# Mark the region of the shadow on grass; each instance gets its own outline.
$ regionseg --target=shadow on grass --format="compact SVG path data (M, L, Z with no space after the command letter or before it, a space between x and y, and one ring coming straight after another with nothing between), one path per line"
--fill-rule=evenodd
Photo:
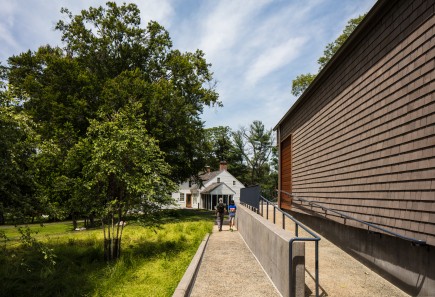
M169 260L176 259L181 252L192 247L196 243L188 242L185 237L178 237L168 238L162 237L139 241L129 244L123 243L121 260L111 263L106 263L103 258L103 240L95 238L78 239L65 238L46 244L49 248L53 249L56 255L54 267L49 265L43 254L38 254L24 248L18 248L0 252L0 296L87 296L92 295L103 296L105 288L109 288L110 284L119 281L130 272L134 272L136 267L154 259L162 259ZM213 220L213 212L196 210L167 210L162 218L162 223L206 221ZM103 287L103 292L99 291Z
M161 219L163 223L184 222L188 222L206 220L213 220L214 216L214 211L195 209L169 209L163 211Z

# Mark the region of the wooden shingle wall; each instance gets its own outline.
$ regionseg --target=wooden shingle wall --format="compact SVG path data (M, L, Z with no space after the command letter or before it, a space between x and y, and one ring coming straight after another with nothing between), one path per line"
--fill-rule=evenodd
M314 88L308 93L309 97L289 114L278 127L282 140L291 134L292 148L292 192L297 196L313 201L363 220L374 223L405 236L427 241L431 245L435 245L435 33L434 1L394 1L380 12L376 20L344 51ZM328 218L344 223L343 219L327 214ZM359 224L346 221L347 225L368 228Z

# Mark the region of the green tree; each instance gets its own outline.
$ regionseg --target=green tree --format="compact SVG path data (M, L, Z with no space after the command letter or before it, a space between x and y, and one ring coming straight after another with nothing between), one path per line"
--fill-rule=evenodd
M170 165L171 177L174 181L184 180L204 168L205 158L202 148L204 133L203 123L200 119L204 106L220 105L209 64L204 60L204 53L200 51L182 53L173 49L169 33L156 22L150 22L145 28L141 27L140 12L135 4L118 5L109 1L105 7L91 8L74 15L67 9L61 9L67 20L57 22L56 29L62 33L63 48L47 46L42 46L35 52L30 51L8 58L8 80L12 87L13 94L23 105L24 109L36 122L41 141L34 159L37 192L50 214L57 217L70 216L92 216L100 206L92 203L81 185L87 180L84 174L85 161L89 161L91 150L82 150L81 159L70 157L76 154L78 144L89 138L89 129L104 118L109 117L130 105L139 107L136 119L142 123L148 135L160 149L165 162ZM144 166L152 161L143 158Z
M319 67L319 71L328 63L333 56L345 42L351 34L361 22L364 18L366 14L357 17L349 20L342 33L334 42L330 43L326 46L324 51L324 55L319 58L318 61Z
M146 215L164 205L169 205L172 201L170 193L176 189L176 185L170 178L170 166L164 161L164 154L159 148L157 142L147 133L145 122L141 120L140 109L140 104L133 104L123 108L109 116L102 113L102 119L92 120L86 138L81 139L70 152L67 161L73 166L78 163L82 163L82 177L76 180L75 185L80 188L79 196L86 192L86 197L91 197L101 218L104 235L105 258L111 260L119 257L121 249L121 240L125 217L128 211L141 211Z
M243 155L240 152L233 144L232 136L233 132L228 126L220 126L206 129L206 135L202 146L204 151L206 152L206 164L210 166L214 170L218 170L220 161L226 161L228 164L228 169L234 177L245 184L249 183L249 171L248 167L244 161Z
M308 87L315 78L318 75L314 74L306 73L308 74L302 74L296 77L297 78L292 81L292 89L291 93L295 96L298 96L302 94Z
M269 173L264 177L262 182L261 184L261 188L263 196L267 198L272 200L276 200L277 198L277 194L276 190L278 189L278 150L276 146L272 147L270 162L269 160Z
M135 4L127 4L120 6L108 1L107 7L91 8L74 16L66 9L62 10L69 17L69 22L59 21L56 28L62 32L62 39L66 44L65 50L69 54L77 58L79 62L90 69L95 75L106 93L106 100L99 102L100 107L108 109L117 108L129 100L137 100L142 103L143 113L149 133L159 141L159 146L165 153L165 160L171 164L173 178L178 181L182 181L201 170L206 165L200 144L204 136L203 124L200 118L204 106L220 105L210 70L210 64L207 64L201 51L183 53L172 49L172 42L167 31L156 22L149 22L146 29L140 28L140 12Z
M98 96L97 90L99 86L93 74L84 65L80 65L76 59L66 56L62 49L47 45L39 48L35 53L28 51L17 56L13 56L8 59L10 72L8 76L9 83L13 86L14 94L23 104L25 110L34 120L38 125L38 132L42 137L42 141L57 137L55 134L70 135L72 128L74 136L84 136L89 123L88 119L93 117L98 107L95 101ZM70 146L76 142L78 138L68 140L64 145Z
M75 16L67 9L61 9L67 17L67 21L59 21L55 28L62 33L62 41L66 44L63 49L46 46L39 48L36 53L28 52L9 58L10 73L9 81L15 87L17 96L24 102L24 106L35 119L45 140L56 137L55 132L65 134L61 130L67 131L72 127L75 135L79 138L85 135L91 119L95 119L98 111L111 112L120 108L130 101L141 102L143 118L150 134L159 141L159 146L165 153L165 160L171 164L173 178L178 181L184 180L204 167L205 159L201 147L201 142L204 137L203 123L200 119L204 106L220 105L209 64L205 61L203 52L199 50L185 53L172 49L172 43L168 32L156 22L150 22L145 29L140 27L140 12L135 4L126 4L119 6L112 2L108 2L106 7L90 8Z
M3 82L0 85L0 185L0 224L5 224L5 214L9 214L14 219L15 223L23 222L27 218L31 218L40 211L40 204L34 199L35 186L33 176L30 170L31 157L35 154L35 142L34 125L30 118L24 114L20 112L21 109L17 101L13 99L12 95Z
M249 171L249 175L246 182L252 185L257 184L261 185L264 181L266 176L268 176L270 172L270 158L272 153L273 143L274 142L272 129L266 129L261 121L254 121L248 128L242 127L238 130L232 133L232 136L234 151L241 155Z
M361 22L364 18L365 14L359 16L356 18L349 20L342 33L334 42L330 43L325 47L324 54L318 59L319 69L319 73L323 68L330 60L338 50L344 43L355 29ZM294 96L298 96L302 94L308 87L315 78L316 78L317 74L312 74L308 73L299 75L292 81L292 88L291 92Z
M232 147L231 140L231 129L227 126L220 126L206 129L205 134L205 138L203 148L206 153L206 164L210 166L213 170L217 170L219 166L220 161L230 161L230 152Z

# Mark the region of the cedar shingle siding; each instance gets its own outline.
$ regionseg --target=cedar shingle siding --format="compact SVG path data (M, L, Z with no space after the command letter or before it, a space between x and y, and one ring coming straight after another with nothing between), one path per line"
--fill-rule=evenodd
M434 1L415 0L411 1L379 1L341 49L276 127L281 150L280 189L290 188L295 195L324 205L363 220L374 223L405 236L427 241L428 245L435 246L435 32ZM291 155L282 153L284 143L291 134ZM326 217L342 224L346 223L340 218L330 215ZM360 224L347 221L346 225L368 229ZM284 209L288 199L285 195L280 198ZM305 211L293 203L292 210L298 212ZM287 172L291 172L291 178L283 176ZM289 161L292 168L284 167ZM290 178L291 186L285 185Z
M321 202L325 206L344 211L358 218L384 226L404 235L428 241L430 245L435 245L435 79L434 1L398 1L402 5L391 4L378 20L359 36L357 41L336 59L323 81L318 81L315 90L306 95L303 103L280 123L279 128L281 140L292 134L292 192L300 197Z

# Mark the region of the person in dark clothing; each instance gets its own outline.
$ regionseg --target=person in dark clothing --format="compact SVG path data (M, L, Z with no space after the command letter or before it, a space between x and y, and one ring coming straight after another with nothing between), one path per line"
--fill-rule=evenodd
M216 214L217 218L218 226L219 231L222 231L222 228L225 211L225 206L223 203L223 199L221 198L220 197L219 202L216 206Z

